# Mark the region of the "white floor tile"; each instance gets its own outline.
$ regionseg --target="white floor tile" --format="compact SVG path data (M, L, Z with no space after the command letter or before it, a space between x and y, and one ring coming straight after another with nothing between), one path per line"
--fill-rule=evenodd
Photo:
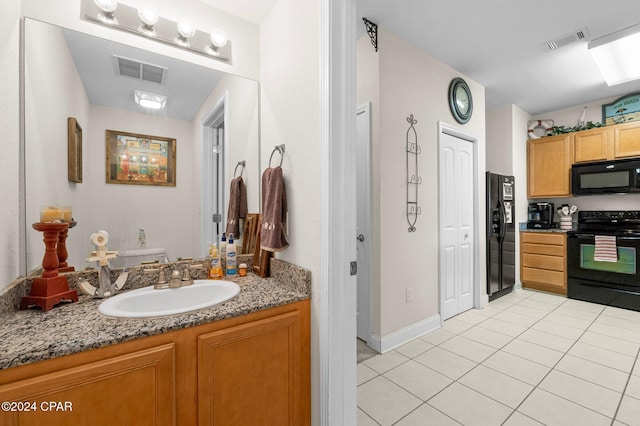
M418 355L432 348L434 345L424 341L420 339L415 339L394 350L400 353L405 356L409 358L413 358Z
M467 338L472 340L492 347L498 349L510 342L513 338L510 336L500 333L485 328L479 327L474 327L459 335Z
M616 418L620 422L624 423L625 425L634 426L640 425L640 400L627 396L623 396Z
M523 340L565 353L575 342L574 340L558 336L537 330L529 329L519 336L517 338Z
M418 356L414 360L425 366L430 368L454 380L456 380L477 365L477 363L445 350L439 347L434 347L434 348Z
M452 333L457 334L461 333L472 327L473 325L466 322L460 320L454 317L449 319L445 321L442 327L443 330L448 331Z
M357 384L360 385L365 382L379 375L377 372L368 367L362 363L358 363L357 366Z
M579 340L579 342L599 347L630 356L635 357L640 349L640 344L615 338L610 336L587 331Z
M444 349L452 352L478 363L482 362L496 351L497 349L461 336L457 336L441 344L440 347Z
M583 331L587 329L592 323L592 321L588 320L581 319L574 317L554 312L551 312L544 320L560 325L575 328Z
M556 305L558 306L564 304L568 300L565 296L552 294L548 293L539 292L535 292L528 300L534 300Z
M567 354L561 360L555 367L556 370L578 377L620 393L624 390L629 375L627 373L590 361Z
M508 310L506 310L492 317L503 322L525 327L529 327L536 323L539 319L534 318L530 316Z
M550 303L543 301L536 300L532 298L528 298L528 299L521 301L517 306L527 307L538 311L549 312L553 311L558 308L558 303Z
M360 409L358 409L357 416L357 425L360 426L379 426L379 424L372 419L365 413Z
M505 313L515 313L529 317L535 321L539 320L543 318L549 314L549 312L536 309L526 306L521 305L524 301L523 302L513 306L505 310ZM531 303L543 303L539 302L531 301ZM554 305L547 305L552 307Z
M485 307L479 309L475 309L475 313L479 315L481 315L487 318L491 317L503 311L500 309L495 308L491 306L491 303L487 304Z
M512 306L520 300L509 298L508 296L504 296L500 298L489 303L490 306L496 309L503 310L504 310Z
M545 318L532 326L533 329L545 332L569 339L576 340L584 333L584 330L579 329L562 325L549 321Z
M618 326L603 323L601 319L604 317L599 317L589 328L588 330L597 333L610 336L616 338L629 341L636 343L640 343L640 331L634 331L629 329L617 327ZM607 320L603 320L607 322L612 322L611 320Z
M396 424L396 426L424 426L428 425L437 426L459 426L460 424L454 420L427 404L423 404L405 417Z
M602 348L578 342L569 350L568 354L597 363L622 371L629 373L632 370L635 358Z
M450 339L456 335L456 334L449 331L444 330L441 328L420 337L421 340L425 341L434 345L439 345L445 341Z
M523 340L515 339L502 349L504 351L520 357L543 365L549 367L553 367L560 359L564 354L561 352Z
M627 320L637 322L635 323L640 323L640 312L615 307L611 307L607 306L603 311L602 314L607 316L611 316Z
M485 315L478 314L476 309L471 309L456 316L455 318L472 325L475 325L487 319Z
M424 401L430 398L445 388L453 382L453 380L417 362L411 360L395 368L384 374L385 377Z
M550 370L550 368L503 351L498 351L482 363L483 365L535 386L539 384L540 382Z
M605 306L603 305L571 299L567 299L562 306L586 311L600 314L604 310Z
M538 387L539 388L588 408L608 417L613 418L622 394L587 381L559 371L553 370L545 378Z
M633 370L632 373L632 375L640 376L640 359L637 359Z
M502 426L544 426L543 424L523 414L515 411Z
M633 375L629 377L629 381L627 387L625 391L625 395L635 398L639 400L640 400L640 377L638 376ZM640 421L640 417L638 420Z
M358 387L358 407L377 422L384 426L393 424L423 403L417 398L382 376L378 377Z
M430 400L429 404L464 425L484 426L483 425L491 426L500 425L513 412L510 408L495 401L465 386L454 383Z
M546 425L563 426L609 426L611 423L611 419L563 398L559 397L540 389L536 389L524 402L518 409L518 411Z
M517 336L526 330L528 328L525 326L519 325L497 318L502 315L503 315L503 312L485 321L476 327L481 327L513 337Z
M563 304L553 312L556 313L585 320L590 321L594 321L598 316L600 312L591 312L586 310L582 310L577 308L573 306L568 306L567 304Z
M381 374L392 369L396 367L404 362L408 361L408 358L400 353L395 351L391 351L384 354L377 355L373 357L362 362L364 364L368 367L377 372Z
M480 365L475 368L462 377L457 381L497 401L514 409L518 406L533 389L533 386L494 370Z

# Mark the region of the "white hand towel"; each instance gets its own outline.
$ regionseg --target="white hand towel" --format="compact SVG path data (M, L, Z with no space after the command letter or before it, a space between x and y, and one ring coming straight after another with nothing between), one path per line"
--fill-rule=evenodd
M616 236L596 235L595 238L595 242L594 261L614 262L618 261L617 255Z

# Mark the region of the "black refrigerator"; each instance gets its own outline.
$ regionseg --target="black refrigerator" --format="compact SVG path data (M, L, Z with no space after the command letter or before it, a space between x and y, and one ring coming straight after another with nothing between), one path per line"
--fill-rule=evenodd
M514 177L486 172L487 216L487 292L490 302L512 291L515 281L515 259L516 249L515 238Z

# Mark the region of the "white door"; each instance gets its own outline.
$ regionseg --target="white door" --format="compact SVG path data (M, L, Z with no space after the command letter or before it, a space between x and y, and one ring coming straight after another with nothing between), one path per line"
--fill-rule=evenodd
M473 307L474 285L474 147L472 142L441 129L439 137L439 208L440 243L439 254L441 318L444 320Z
M357 246L357 337L369 344L371 339L370 262L371 239L370 234L370 126L370 104L366 104L357 109L356 122L356 188L357 210L357 226L356 230Z

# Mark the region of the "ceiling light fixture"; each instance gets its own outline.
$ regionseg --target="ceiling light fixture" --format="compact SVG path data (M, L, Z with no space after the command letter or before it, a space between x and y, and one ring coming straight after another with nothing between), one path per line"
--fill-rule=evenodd
M206 51L210 54L214 56L219 56L220 54L219 49L225 46L228 40L226 34L223 30L219 29L213 29L210 34L210 44L207 48Z
M158 14L154 10L147 8L143 8L138 10L138 16L142 22L138 28L139 31L148 36L153 37L157 34L153 26L158 22L159 18Z
M589 42L588 49L608 85L610 86L638 79L640 78L640 57L637 53L640 49L640 24L616 32Z
M166 96L154 94L136 90L134 93L134 98L136 103L142 107L156 110L163 109L166 104L167 98Z
M94 0L95 5L100 9L100 13L97 15L97 19L106 24L113 25L118 25L118 20L115 18L114 13L118 5L117 0Z

